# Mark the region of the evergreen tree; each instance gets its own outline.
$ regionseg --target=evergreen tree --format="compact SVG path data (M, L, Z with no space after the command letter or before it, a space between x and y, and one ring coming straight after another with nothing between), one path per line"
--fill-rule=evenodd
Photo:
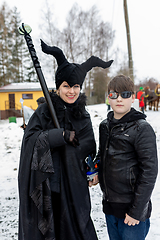
M11 55L10 46L11 44L9 36L9 31L8 26L10 26L10 20L11 12L8 8L6 4L4 3L0 10L0 84L1 86L6 84L9 83L10 76L9 67L9 62Z
M97 71L94 72L93 90L94 95L97 96L97 103L104 103L105 101L105 97L107 90L107 86L109 81L108 72L109 70L108 69L104 70L102 70L98 68Z
M0 86L2 86L13 82L36 81L37 81L36 76L35 78L36 75L30 55L27 46L23 37L19 35L18 31L18 27L20 26L21 21L20 17L20 13L18 12L16 7L12 10L11 11L5 2L0 9Z
M13 25L12 30L13 28L13 34L14 44L12 48L12 55L11 64L13 76L13 82L28 82L37 81L37 79L35 77L36 73L35 72L31 58L29 53L28 48L23 37L19 35L18 30L19 25L20 27L21 22L20 15L17 11L17 8L14 8L13 15L12 14Z

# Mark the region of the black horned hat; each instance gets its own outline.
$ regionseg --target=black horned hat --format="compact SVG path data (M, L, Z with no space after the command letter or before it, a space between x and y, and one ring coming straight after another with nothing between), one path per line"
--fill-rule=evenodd
M85 62L81 64L71 63L69 63L64 55L63 51L59 48L55 46L52 47L47 45L41 40L41 43L42 51L47 54L53 55L56 59L58 66L55 76L56 89L58 89L62 82L66 81L69 85L71 87L75 85L75 84L79 84L81 88L86 76L87 72L91 70L94 67L101 67L105 69L106 68L110 67L113 61L113 60L106 62L97 57L93 56L92 56Z

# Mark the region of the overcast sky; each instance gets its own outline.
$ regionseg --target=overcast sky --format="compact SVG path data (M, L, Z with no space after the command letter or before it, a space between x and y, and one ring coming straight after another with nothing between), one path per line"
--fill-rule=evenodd
M160 0L127 0L131 38L132 48L132 52L136 77L136 82L144 79L153 77L160 82ZM124 17L123 4L123 0L63 0L48 0L48 2L52 4L54 14L61 29L65 26L65 19L68 12L76 1L80 6L81 6L83 10L87 10L95 4L99 10L103 20L111 23L112 29L116 31L116 37L114 45L115 47L119 47L122 51L127 53L127 46L126 31ZM42 21L42 12L46 0L40 0L36 1L32 0L28 0L24 1L20 0L4 0L10 7L16 6L21 15L22 21L23 22L30 25L32 28L32 37L34 42L34 38L39 37L38 32L41 22L41 20L44 25L44 21Z

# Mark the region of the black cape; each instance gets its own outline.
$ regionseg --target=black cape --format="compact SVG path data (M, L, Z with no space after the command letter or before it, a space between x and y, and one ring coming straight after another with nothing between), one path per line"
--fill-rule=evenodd
M63 103L59 104L59 99L53 95L52 98L59 120L61 126L65 128L66 124L72 125L72 128L76 130L76 134L79 140L80 145L76 148L68 144L61 147L57 147L53 152L50 148L48 137L48 130L54 128L54 126L46 103L40 105L31 118L25 131L22 143L18 180L19 186L19 198L20 202L19 213L19 240L51 240L55 239L55 233L51 194L50 182L49 180L51 175L55 174L54 165L54 159L58 156L60 160L60 201L61 205L60 222L60 240L97 240L96 233L90 216L91 206L88 185L86 175L86 170L84 160L90 154L96 155L96 146L90 117L81 101L81 97L75 107L71 108L66 107Z

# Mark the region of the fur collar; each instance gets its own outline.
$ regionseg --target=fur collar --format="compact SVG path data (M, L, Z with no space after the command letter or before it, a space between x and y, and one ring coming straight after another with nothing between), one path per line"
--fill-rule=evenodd
M76 102L72 104L69 104L63 101L55 92L51 92L50 94L51 98L52 101L57 113L58 113L65 110L66 109L71 112L71 113L75 118L79 118L84 114L85 110L85 109L87 98L85 94L86 93L80 93L80 95Z

